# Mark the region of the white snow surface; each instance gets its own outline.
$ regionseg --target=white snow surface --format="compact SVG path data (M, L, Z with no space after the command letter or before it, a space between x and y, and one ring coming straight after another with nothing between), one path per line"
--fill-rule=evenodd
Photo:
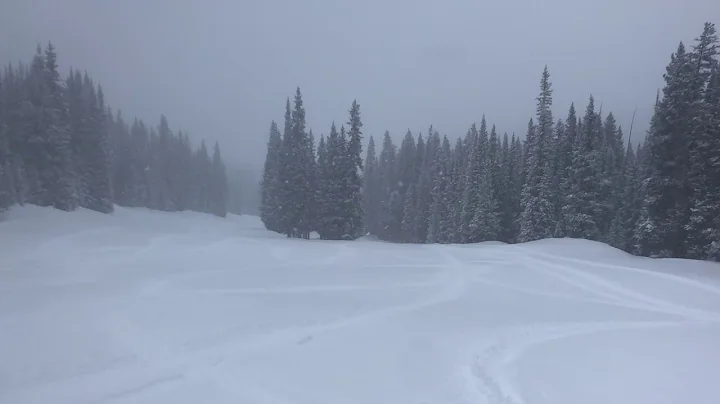
M411 404L457 403L558 404L718 403L720 388L720 265L686 260L657 260L634 257L599 243L577 240L547 240L519 245L492 243L472 245L399 245L367 239L351 242L289 239L264 230L258 218L230 216L226 220L198 213L167 213L119 208L110 216L83 210L71 213L29 206L9 211L0 226L0 403L98 404L102 403Z

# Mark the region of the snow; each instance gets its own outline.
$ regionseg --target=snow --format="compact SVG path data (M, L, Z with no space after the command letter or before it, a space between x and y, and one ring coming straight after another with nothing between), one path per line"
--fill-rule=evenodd
M599 243L570 239L546 240L518 245L495 243L450 246L389 244L368 237L356 242L293 240L265 231L257 217L233 216L223 219L197 213L167 213L119 208L110 216L83 210L71 213L29 206L9 211L0 227L0 403L263 403L274 404L489 403L530 404L611 403L715 403L720 393L720 265L686 260L656 260L633 257Z

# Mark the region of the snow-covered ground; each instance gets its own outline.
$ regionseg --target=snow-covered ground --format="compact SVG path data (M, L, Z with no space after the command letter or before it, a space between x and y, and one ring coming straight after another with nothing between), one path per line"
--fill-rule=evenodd
M33 207L14 209L0 225L0 403L174 403L324 404L547 403L560 404L717 403L720 392L720 265L682 260L653 260L633 257L598 243L575 240L549 240L514 246L495 243L458 246L398 245L374 241L338 242L291 240L264 230L256 217L217 218L197 213L164 213L120 208L111 216L85 211L67 213Z

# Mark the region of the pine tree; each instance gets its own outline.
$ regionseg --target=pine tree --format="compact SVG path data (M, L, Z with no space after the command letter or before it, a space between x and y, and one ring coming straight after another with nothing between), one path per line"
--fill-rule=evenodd
M196 181L199 186L199 198L197 202L196 210L207 213L212 213L212 206L210 198L212 192L210 188L212 172L212 164L204 140L195 156L197 170L196 175Z
M147 173L149 165L149 137L147 129L144 123L136 118L130 130L130 140L131 146L129 152L129 169L131 177L127 191L129 194L127 202L127 206L142 207L147 207L149 202L148 176ZM196 195L192 204L192 209L196 209L196 202L199 197L199 188L193 176L190 180ZM187 165L192 166L194 171L198 169L195 163L194 157L190 156ZM117 192L115 192L115 198L117 198Z
M27 79L27 69L21 65L15 69L9 65L5 71L2 95L4 114L4 126L8 153L6 165L6 178L11 196L12 202L22 205L27 201L30 189L28 163L27 159L34 154L34 150L30 148L29 142L34 114L29 98Z
M279 159L278 175L280 187L278 202L278 213L277 218L280 231L290 237L295 235L293 226L295 211L293 207L293 169L292 165L294 154L294 150L298 147L292 133L293 124L292 117L292 112L289 99L287 97L284 120L284 128Z
M539 238L535 235L536 231L533 218L535 214L537 202L538 186L539 181L536 177L538 172L539 160L536 153L538 149L537 145L538 141L536 131L536 127L532 119L528 123L527 135L526 133L523 163L523 175L521 199L521 213L519 217L519 232L517 238L517 242L524 242L533 240Z
M293 141L290 162L291 189L293 190L291 202L293 215L292 226L293 232L290 234L296 237L309 238L312 224L312 207L314 203L314 193L312 177L315 169L314 164L314 158L308 134L306 131L305 114L301 92L297 87L294 103L294 109L292 113L292 127L291 132Z
M388 240L397 240L400 234L400 222L395 214L400 199L398 185L399 180L396 159L396 148L392 141L389 132L385 131L383 145L378 162L379 180L381 197L380 200L380 215L379 219L380 227L378 236L383 239Z
M319 158L321 178L318 182L321 196L319 200L320 219L317 231L322 239L340 240L347 231L347 221L346 216L348 201L346 197L348 188L344 182L347 164L347 146L343 127L339 135L334 122L331 127L330 134L323 148L323 153L320 160Z
M691 58L681 43L666 69L663 96L655 110L647 140L648 149L645 158L648 170L648 176L643 183L644 198L641 216L636 231L637 244L636 250L640 255L656 257L685 257L687 250L685 226L688 220L690 187L688 182L690 134L693 128L693 121L697 116L694 110L696 106L693 88L693 73L695 68L691 62Z
M418 237L417 225L418 221L417 218L419 214L417 210L416 196L415 193L416 186L413 182L408 188L404 198L403 218L402 219L401 226L404 242L415 243L419 242Z
M108 128L106 121L103 90L99 86L96 94L91 81L86 86L84 98L88 113L87 117L88 135L85 139L85 155L79 157L83 162L84 177L86 184L82 206L103 213L109 213L113 211L113 201L112 188L110 180L110 157Z
M552 155L549 155L555 146L551 139L553 131L553 119L551 110L552 100L552 92L549 73L546 66L541 79L541 91L537 99L537 114L538 122L537 127L530 122L528 130L526 157L526 182L523 190L522 203L523 210L520 221L520 230L519 241L523 242L552 237L556 226L556 222L553 203L551 199L553 179L551 168Z
M618 208L610 228L610 244L616 247L629 252L632 248L633 232L636 218L635 214L637 207L636 203L637 199L638 186L637 159L632 147L628 147L627 153L624 162L620 186L622 192L619 196L618 203Z
M310 238L310 232L317 231L319 224L319 217L320 213L318 207L318 203L316 199L318 190L318 169L316 157L315 140L312 129L309 129L307 136L307 141L305 147L306 154L305 159L307 167L307 180L310 190L310 204L307 208L307 220L308 222L306 238Z
M380 225L381 189L379 181L380 177L378 170L378 160L376 154L374 138L371 135L369 142L364 168L363 183L363 207L365 214L365 231L370 234L378 235L380 231Z
M500 216L498 210L498 205L494 195L494 188L492 180L492 175L491 160L487 158L481 170L478 188L476 206L470 226L473 236L473 242L497 240L500 233Z
M12 193L10 188L9 173L9 157L10 153L9 146L9 142L7 138L7 132L6 115L4 103L5 99L3 88L2 76L0 79L0 215L12 205Z
M549 225L553 236L558 228L564 226L560 223L560 219L564 196L561 192L561 176L562 178L561 157L562 139L564 139L565 125L563 119L558 119L551 137L547 140L545 169L543 177L543 185L541 192L543 196L543 200L547 201L551 213Z
M510 156L510 141L507 133L504 133L502 144L500 151L499 163L499 171L500 175L498 189L499 196L500 224L500 232L498 239L504 242L508 242L512 239L513 217L512 203L511 168L513 165Z
M564 211L569 202L569 194L571 190L571 182L573 159L577 149L577 139L578 129L576 113L574 103L572 103L569 110L567 119L557 140L557 179L559 195L558 201L559 205L559 209L557 210L558 220L554 233L554 237L565 237L567 234Z
M521 204L521 199L524 180L524 176L523 172L524 162L523 158L524 154L523 144L513 133L512 138L512 142L510 150L510 157L512 166L510 169L510 182L512 190L512 195L511 199L513 223L511 242L517 242L520 230L520 216L522 211Z
M212 160L211 185L211 202L211 213L219 217L226 217L227 211L227 201L228 193L226 171L225 166L222 160L219 144L216 141L214 148Z
M453 202L453 198L451 186L452 170L452 151L447 135L443 139L442 148L436 153L433 165L432 188L431 194L432 200L430 215L428 221L428 233L426 238L426 242L431 244L436 243L447 243L452 241L451 233L452 231L452 218L450 212L450 208Z
M404 219L408 210L405 206L412 205L411 212L414 212L416 200L414 194L408 197L407 193L410 186L415 184L415 180L417 171L416 167L417 159L416 143L412 133L408 130L401 145L396 157L396 176L395 181L392 185L394 191L391 200L391 212L393 227L397 229L396 238L394 241L400 241L408 239L405 230L408 225L403 226ZM416 216L412 216L413 220Z
M606 118L602 128L601 143L599 152L601 160L601 168L599 172L598 193L599 200L597 202L598 209L595 220L598 225L601 241L610 242L609 237L610 225L616 213L619 188L618 187L622 170L623 156L624 152L622 136L622 131L617 126L612 112Z
M343 236L343 239L350 240L354 240L362 235L364 217L362 195L363 183L360 175L363 165L361 156L362 150L362 134L361 129L362 125L360 113L360 105L354 100L349 112L350 116L348 123L349 127L347 149L347 166L344 174L346 183L348 188L345 196L347 200L347 209L345 213L346 227L346 232Z
M462 206L464 190L462 186L464 179L466 167L464 163L464 156L465 152L463 144L463 139L458 138L452 152L450 175L447 193L448 211L443 233L445 233L447 243L460 243L461 241Z
M321 135L317 151L317 169L316 173L317 179L317 183L315 195L315 200L317 205L316 214L317 212L316 221L314 227L315 230L320 236L322 240L325 234L327 234L325 217L328 210L327 206L329 202L328 199L329 186L328 182L329 178L328 155L327 147L324 135Z
M480 181L482 177L482 164L485 151L482 132L486 132L486 124L483 116L480 133L477 132L475 125L472 126L467 137L474 139L470 150L467 154L467 160L464 174L462 204L459 227L460 238L460 242L465 243L471 243L475 242L475 233L472 224L475 213L478 209L477 203L479 198L478 193L480 190Z
M489 196L493 199L492 203L496 208L495 214L499 221L501 216L500 205L503 196L502 189L504 182L502 168L503 163L502 158L502 151L500 142L496 130L495 125L493 125L490 134L488 146L488 152L486 162L486 168L489 172L490 182L489 187L490 185L493 193ZM499 230L496 235L496 241L502 232Z
M576 146L573 157L573 162L570 170L569 187L565 205L562 211L566 237L583 238L590 240L598 240L600 231L595 219L599 209L597 205L599 200L598 189L602 156L600 149L600 133L596 132L596 127L593 123L597 117L594 108L594 99L591 95L583 120L582 128L578 134Z
M282 138L275 121L272 121L270 129L269 139L267 143L267 151L264 166L263 176L261 182L261 219L267 229L276 232L281 231L280 224L278 218L280 212L281 194L282 189L279 182L280 156L282 145Z
M718 37L713 24L706 23L702 35L697 39L698 43L694 48L691 58L694 69L696 86L704 90L701 101L697 107L698 117L693 121L692 138L690 145L690 158L689 179L692 189L690 200L690 215L686 229L688 233L688 257L693 258L720 261L720 66L717 61L718 47Z
M426 242L428 236L433 198L432 194L433 188L433 180L436 170L435 163L436 155L438 152L440 140L437 131L431 126L428 132L427 140L424 147L424 155L420 161L420 173L417 182L416 194L418 215L416 219L418 222L416 226L417 230L417 237L418 242Z
M69 134L69 115L63 87L57 69L57 57L53 45L49 44L43 56L39 46L33 62L28 79L28 94L35 112L30 119L34 121L28 140L28 149L33 150L32 155L28 155L28 165L31 169L30 175L31 190L30 201L41 206L53 206L58 209L69 211L77 208L77 198L74 187Z

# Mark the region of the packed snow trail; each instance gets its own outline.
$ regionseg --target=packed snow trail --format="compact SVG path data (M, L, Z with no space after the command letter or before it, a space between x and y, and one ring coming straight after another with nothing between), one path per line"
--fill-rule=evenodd
M0 403L255 403L259 404L416 403L714 403L720 389L713 377L720 373L720 265L682 260L652 260L633 257L598 243L576 240L546 240L520 245L489 243L473 245L399 245L374 241L336 242L293 240L265 231L257 218L231 216L225 220L197 213L167 213L118 208L114 215L26 207L12 211L0 226Z

